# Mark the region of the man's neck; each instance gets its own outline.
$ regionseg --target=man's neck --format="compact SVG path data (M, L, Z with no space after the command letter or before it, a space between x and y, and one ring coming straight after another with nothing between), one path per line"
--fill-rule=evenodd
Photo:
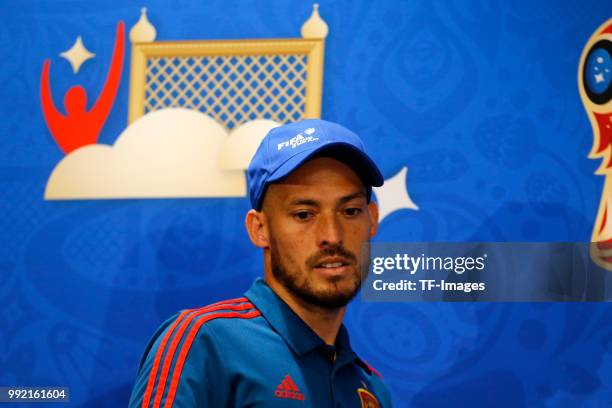
M272 289L317 335L328 345L334 345L345 314L346 307L342 307L335 309L328 309L305 302L294 295L278 282L272 279L266 279L266 282Z

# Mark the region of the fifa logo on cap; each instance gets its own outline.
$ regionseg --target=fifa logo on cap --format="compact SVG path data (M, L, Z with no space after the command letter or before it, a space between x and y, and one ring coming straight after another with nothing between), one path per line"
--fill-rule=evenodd
M281 151L280 150L286 147L294 148L301 145L305 143L312 142L320 139L311 135L315 133L315 128L308 128L294 137L286 141L282 142L277 145L277 150Z

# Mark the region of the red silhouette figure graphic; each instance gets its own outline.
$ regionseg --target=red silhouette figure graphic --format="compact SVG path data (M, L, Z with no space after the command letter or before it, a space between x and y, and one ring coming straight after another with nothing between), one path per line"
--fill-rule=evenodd
M52 135L62 151L66 154L82 146L96 143L100 132L109 114L114 102L120 81L124 54L124 24L120 21L117 26L116 38L109 72L102 91L94 106L88 112L87 107L87 95L85 89L81 86L73 86L66 93L64 97L64 104L66 111L66 115L59 112L55 106L51 92L49 76L50 64L49 58L44 63L41 78L41 104L46 123Z

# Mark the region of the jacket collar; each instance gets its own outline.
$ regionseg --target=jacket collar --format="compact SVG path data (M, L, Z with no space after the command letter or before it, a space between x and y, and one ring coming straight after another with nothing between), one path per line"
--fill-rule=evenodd
M315 349L328 350L334 347L326 344L261 278L257 278L245 295L255 306L272 327L285 341L296 354L301 356ZM337 336L335 347L337 363L344 363L358 358L351 347L347 329L342 325Z

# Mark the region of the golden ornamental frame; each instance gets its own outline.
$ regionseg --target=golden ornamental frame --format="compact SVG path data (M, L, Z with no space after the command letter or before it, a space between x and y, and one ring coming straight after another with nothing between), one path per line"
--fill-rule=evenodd
M285 71L270 62L270 57L279 65L278 61L285 62L296 59L305 60L305 64L299 63L298 71L305 67L305 72L289 72L303 76L304 87L299 89L297 93L303 93L303 100L298 105L303 106L303 111L299 112L301 118L320 118L321 111L325 35L327 35L327 26L318 14L318 7L316 3L312 14L302 27L302 38L280 39L213 40L179 41L153 41L155 34L154 28L144 27L154 32L148 34L149 38L141 34L143 22L139 22L132 30L129 37L132 41L129 98L128 123L132 123L147 112L147 92L152 93L147 88L147 80L151 75L151 63L163 59L180 65L182 61L203 61L207 59L216 61L215 56L220 60L229 59L242 61L246 58L267 60L266 65L275 75L284 77L284 83L290 82L287 78L287 68L290 64L281 63ZM271 97L265 99L276 101L285 90L275 82L274 96L270 95L269 89L262 91L263 85L257 85L257 89ZM198 75L184 62L181 73L173 72L178 76L186 76L185 69L192 78ZM235 77L238 75L235 65L219 62L224 69ZM191 84L178 89L173 84L169 87L180 96L188 92ZM215 99L211 103L222 105L222 97L215 98L204 94L195 97ZM281 115L288 120L271 118L283 122L291 121L298 114L294 110L292 115ZM217 117L226 127L231 128L236 121L226 121ZM245 109L254 107L249 102L242 102ZM167 64L161 69L174 69ZM176 101L168 106L181 106ZM143 9L145 24L149 24ZM265 103L258 99L257 104L261 105ZM226 90L215 89L224 94ZM213 82L210 78L206 83ZM169 84L166 78L165 86Z

